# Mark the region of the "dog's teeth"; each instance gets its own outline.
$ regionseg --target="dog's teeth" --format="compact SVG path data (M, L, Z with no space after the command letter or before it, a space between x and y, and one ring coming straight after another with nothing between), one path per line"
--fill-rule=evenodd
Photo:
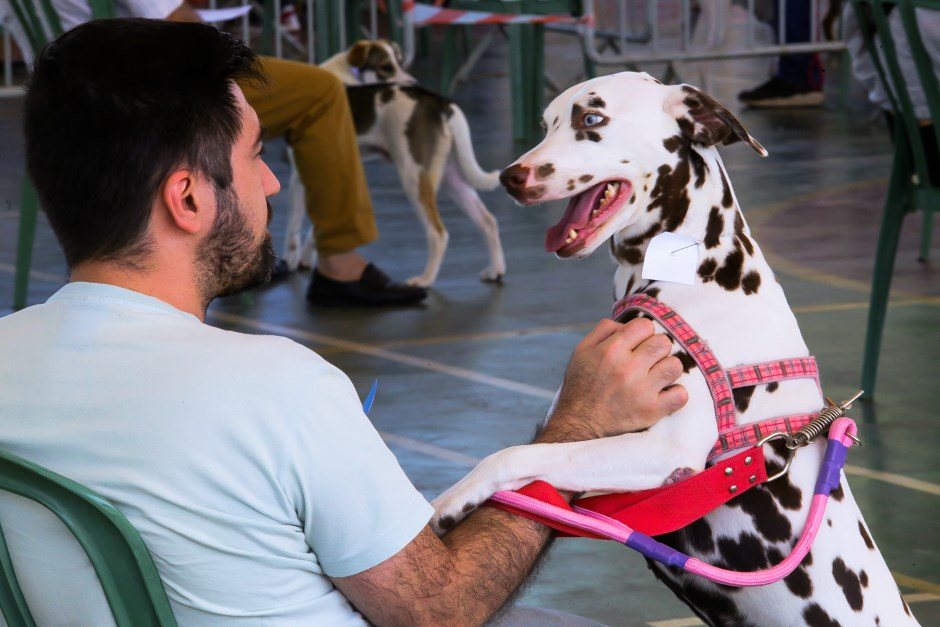
M577 231L573 228L569 230L568 237L566 241L566 243L570 243L574 241L575 240L577 236Z

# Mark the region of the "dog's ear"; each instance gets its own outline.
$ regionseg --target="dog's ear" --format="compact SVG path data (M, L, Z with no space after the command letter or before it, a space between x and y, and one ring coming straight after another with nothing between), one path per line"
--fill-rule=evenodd
M372 44L371 40L358 40L348 51L346 57L350 66L355 67L361 67L364 65L367 58L368 52Z
M394 41L390 41L389 43L394 52L396 60L400 66L404 66L404 57L403 52L401 47L398 43Z
M709 146L721 143L725 145L733 143L739 140L744 141L762 156L767 156L767 151L758 141L748 134L744 127L731 112L718 102L703 92L688 85L680 85L667 100L664 109L676 119L684 136L694 142Z

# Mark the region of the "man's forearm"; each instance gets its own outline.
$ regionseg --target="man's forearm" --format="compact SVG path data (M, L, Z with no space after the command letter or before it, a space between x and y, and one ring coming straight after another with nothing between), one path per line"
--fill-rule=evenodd
M444 596L462 605L450 608L442 617L465 617L468 624L482 624L517 594L534 571L550 545L553 536L550 529L541 524L495 508L486 507L476 512L441 539L451 552L455 573L453 584L456 594Z
M548 527L523 517L498 509L485 507L471 515L441 539L453 555L455 576L460 579L452 584L465 592L452 597L464 599L465 608L453 608L460 613L448 615L480 618L480 624L502 607L517 594L531 576L551 545L554 535ZM542 428L533 441L537 443L550 443L586 440L595 437L580 423L559 427L560 421L555 421ZM562 492L563 496L572 501L576 495Z

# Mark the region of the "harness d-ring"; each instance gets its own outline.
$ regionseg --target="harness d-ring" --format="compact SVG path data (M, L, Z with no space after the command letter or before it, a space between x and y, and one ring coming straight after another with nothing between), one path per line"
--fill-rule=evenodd
M781 470L775 474L767 477L765 483L773 481L779 478L787 473L795 455L795 451L797 447L793 445L793 439L789 433L783 432L776 432L764 437L755 444L755 448L761 447L768 442L777 439L781 439L785 441L787 451L785 464Z

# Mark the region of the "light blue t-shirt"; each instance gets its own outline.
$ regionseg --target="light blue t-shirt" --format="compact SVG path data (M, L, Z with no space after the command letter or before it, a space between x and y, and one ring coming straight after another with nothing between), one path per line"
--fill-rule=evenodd
M110 285L72 282L45 303L0 319L0 446L91 487L113 502L140 532L155 560L180 625L227 625L242 617L253 625L364 624L325 575L349 576L383 562L408 544L426 524L433 509L414 488L361 409L359 398L347 376L308 349L282 337L249 335L213 328L157 299Z

